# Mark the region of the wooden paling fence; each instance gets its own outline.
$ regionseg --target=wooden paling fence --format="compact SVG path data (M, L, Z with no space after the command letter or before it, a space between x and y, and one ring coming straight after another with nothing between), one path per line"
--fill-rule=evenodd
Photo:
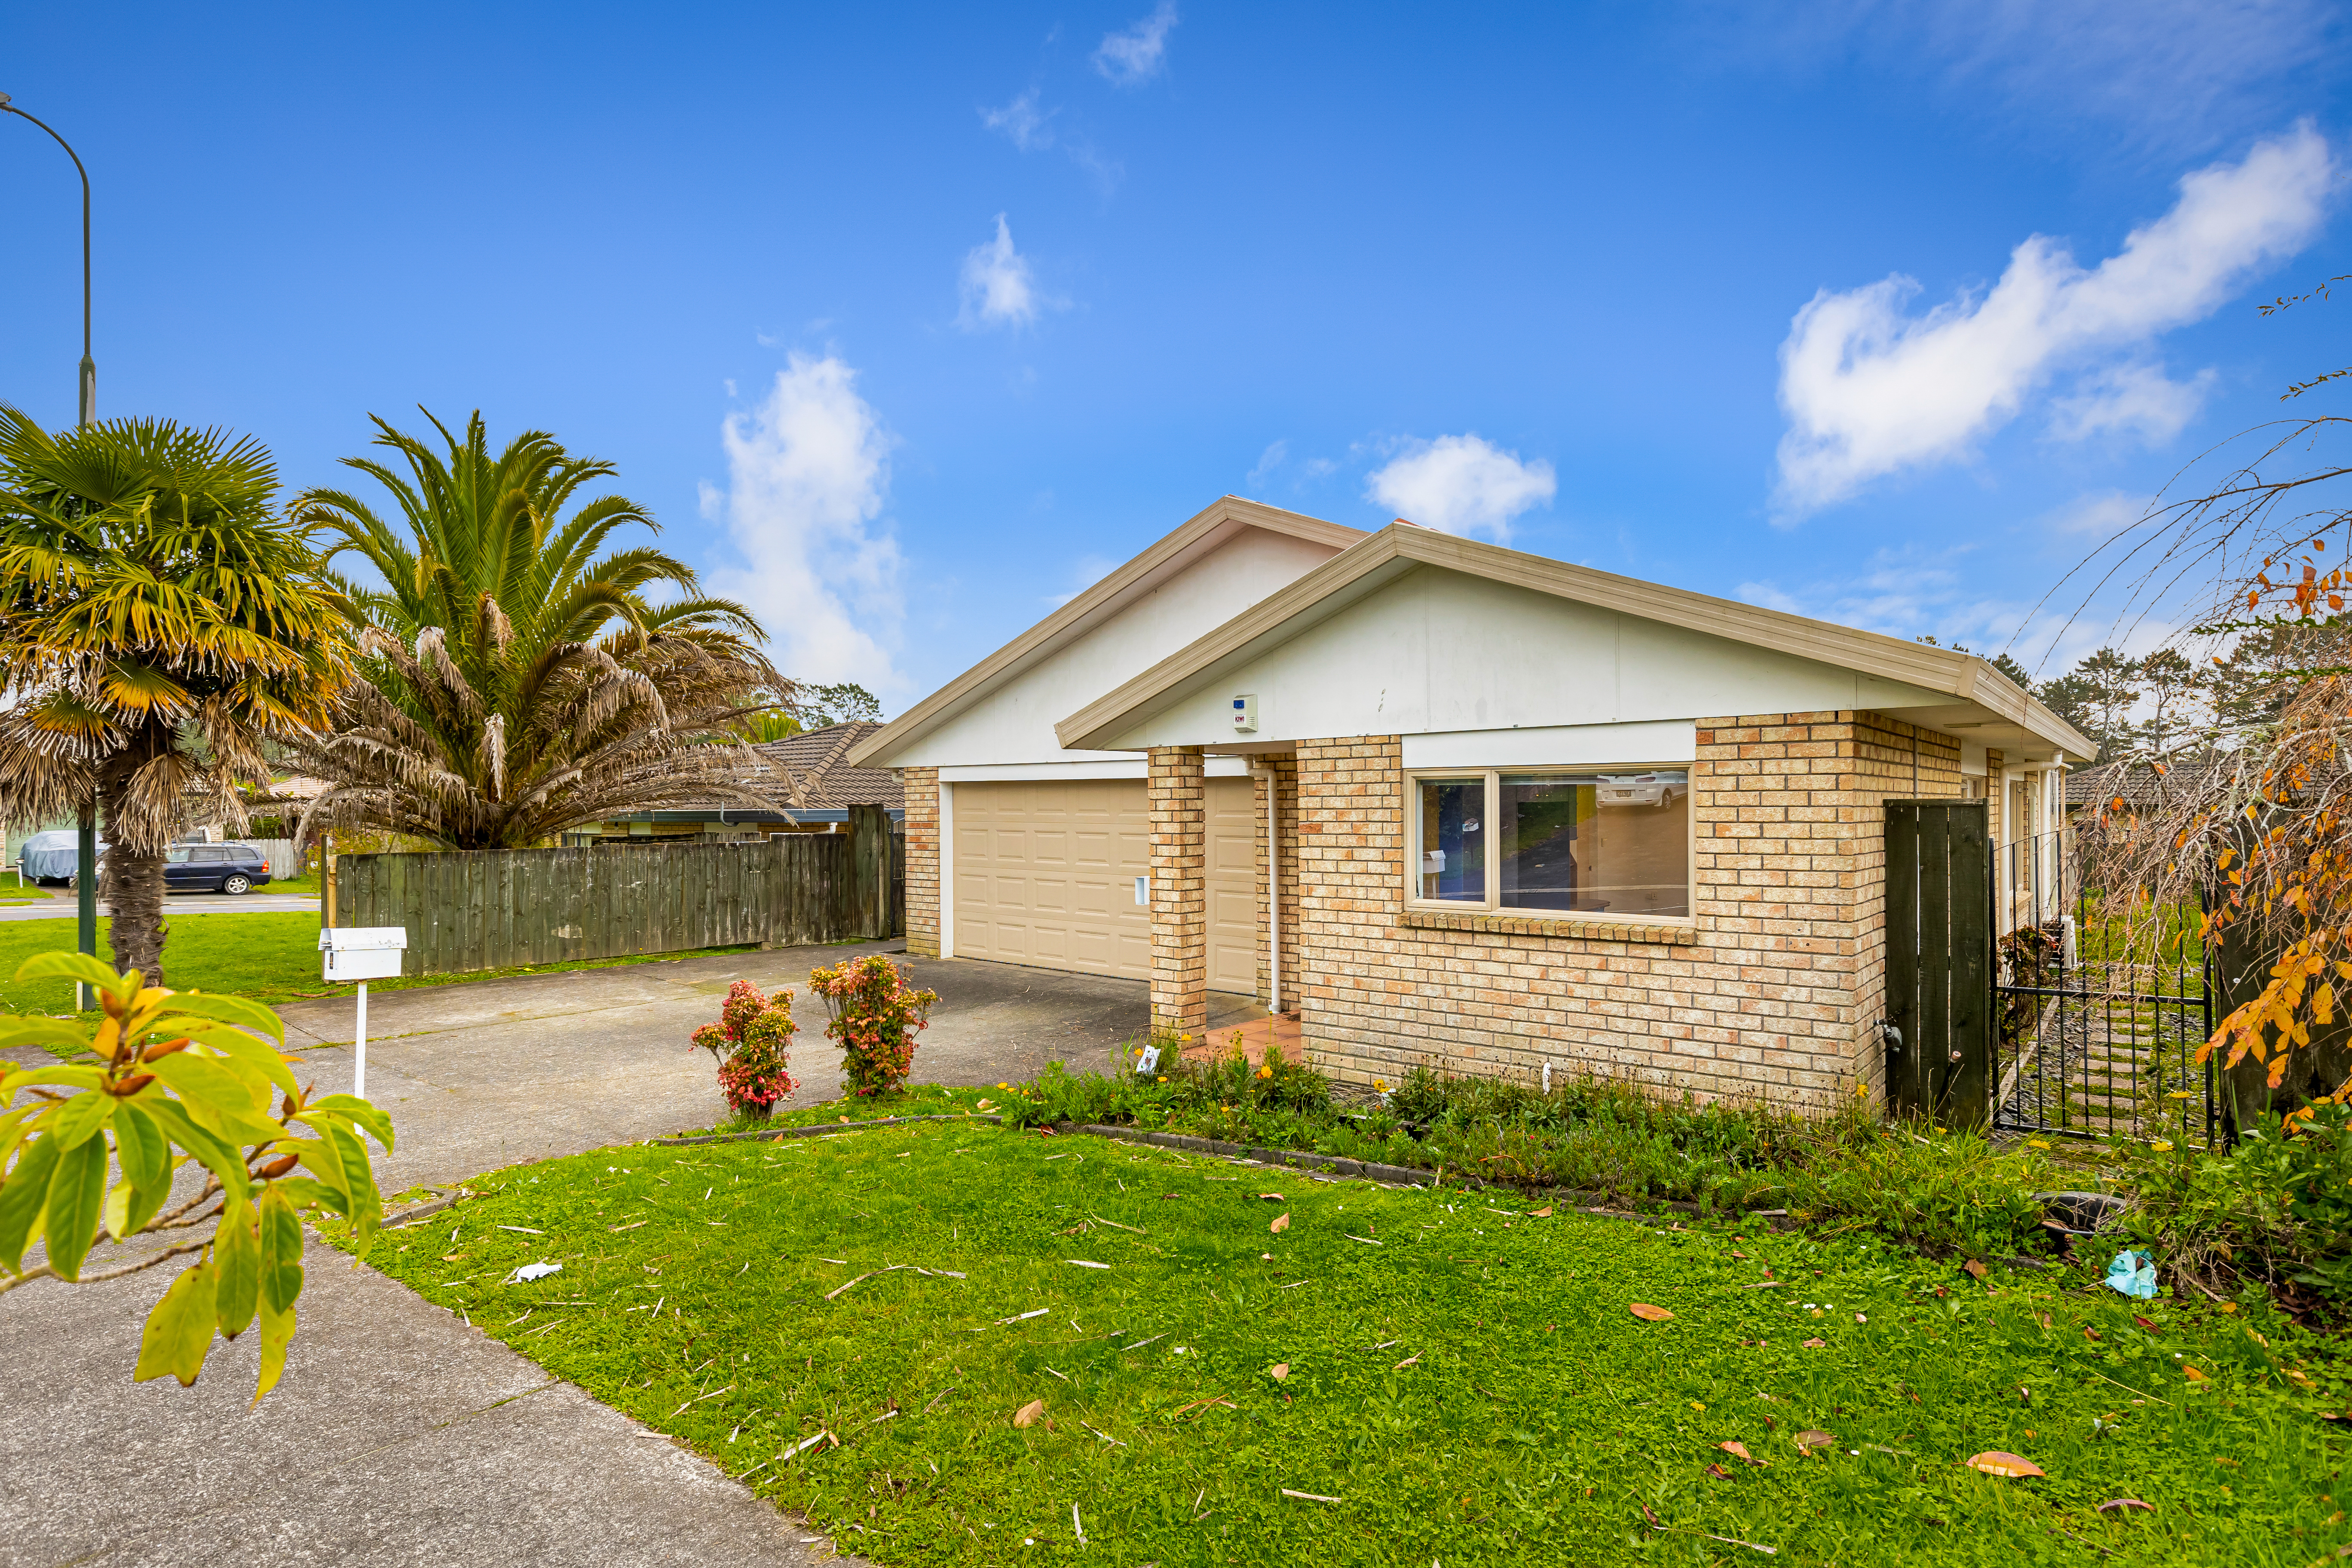
M904 934L904 840L880 808L858 808L851 835L789 834L744 844L650 842L571 848L354 855L335 860L331 923L339 927L398 926L408 931L403 975L427 975L739 945L773 947L885 938Z

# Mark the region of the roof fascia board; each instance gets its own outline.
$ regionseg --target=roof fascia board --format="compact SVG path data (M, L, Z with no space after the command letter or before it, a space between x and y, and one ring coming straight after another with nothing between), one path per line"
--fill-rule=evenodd
M1285 624L1360 578L1400 560L1423 563L1631 616L1779 651L1973 701L2082 758L2096 754L2090 742L1985 661L1968 654L1560 563L1425 529L1391 523L1055 726L1058 740L1066 749L1108 749L1138 709L1210 676L1227 658L1290 629Z
M1367 537L1363 531L1226 495L1086 589L1039 623L942 687L853 749L846 759L852 767L887 766L889 755L930 733L1049 655L1081 636L1138 595L1244 527L1254 527L1327 544L1342 552Z

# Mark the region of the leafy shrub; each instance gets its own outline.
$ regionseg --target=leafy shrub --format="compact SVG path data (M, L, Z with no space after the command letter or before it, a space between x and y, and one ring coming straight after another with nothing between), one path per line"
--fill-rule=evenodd
M690 1036L691 1046L709 1050L719 1062L718 1081L730 1109L738 1118L762 1119L771 1114L775 1104L792 1095L799 1086L788 1070L788 1047L797 1026L791 1016L789 991L780 990L771 998L748 981L738 980L730 989L718 1023L700 1026Z
M938 999L936 993L909 987L904 971L880 953L811 972L810 987L825 999L831 1019L826 1031L844 1049L845 1077L851 1092L860 1097L899 1093L910 1073L918 1033L928 1025L928 1010Z
M2295 1115L2293 1130L2275 1121L2246 1131L2227 1154L2156 1145L2118 1145L2126 1183L2137 1198L2125 1223L2133 1239L2154 1247L2162 1265L2180 1281L2221 1295L2233 1279L2270 1287L2298 1286L2315 1293L2339 1313L2352 1310L2352 1107L2322 1101Z
M394 1127L383 1110L348 1094L310 1097L298 1083L278 1016L252 1001L145 986L137 969L120 975L93 956L52 952L26 961L16 979L68 978L90 984L99 1010L75 1018L0 1017L0 1044L62 1047L69 1060L33 1068L0 1063L0 1295L42 1279L74 1285L117 1278L194 1253L198 1259L177 1276L145 1320L133 1381L170 1374L185 1386L197 1380L214 1341L259 1325L258 1403L282 1373L303 1281L302 1211L328 1210L350 1221L356 1255L364 1256L383 1211L362 1134L392 1150ZM83 1269L101 1234L119 1242L163 1232L165 1245L91 1275ZM206 1177L192 1197L174 1188L175 1171L193 1162ZM45 1241L46 1260L26 1266L25 1252Z
M1815 1223L1844 1221L1934 1253L1977 1255L2021 1252L2047 1243L2043 1206L2032 1194L2059 1184L2047 1160L2032 1151L2000 1150L1980 1133L1907 1121L1892 1127L1874 1142L1848 1145L1788 1167L1781 1176L1788 1208Z

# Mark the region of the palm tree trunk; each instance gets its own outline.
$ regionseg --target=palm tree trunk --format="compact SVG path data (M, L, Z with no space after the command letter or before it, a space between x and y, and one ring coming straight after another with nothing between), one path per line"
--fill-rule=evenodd
M110 942L117 971L142 970L146 985L163 984L164 862L162 848L136 842L117 825L125 822L124 796L134 770L147 759L147 748L135 743L108 761L101 772L99 789L101 820L109 826L109 846L99 893L110 908Z

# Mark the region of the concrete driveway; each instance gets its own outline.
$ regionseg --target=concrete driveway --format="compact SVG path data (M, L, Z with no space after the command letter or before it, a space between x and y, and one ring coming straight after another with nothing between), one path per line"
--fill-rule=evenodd
M378 1564L791 1565L829 1559L830 1547L719 1472L394 1283L314 1243L286 1376L259 1409L247 1410L258 1350L253 1335L216 1348L198 1385L130 1382L142 1323L176 1267L89 1287L35 1283L0 1300L0 1553L8 1567ZM399 992L372 997L368 1089L394 1115L398 1148L378 1166L383 1190L453 1183L498 1166L710 1124L723 1112L709 1057L685 1045L739 976L769 988L804 983L810 967L897 943L751 953ZM915 1058L919 1079L973 1085L1028 1076L1056 1057L1082 1069L1143 1032L1147 1015L1142 984L964 961L909 960L915 980L942 996ZM349 1088L352 1004L339 998L285 1008L289 1037L326 1089ZM824 1038L822 1002L795 995L802 1104L837 1094L840 1059ZM1229 998L1213 1023L1238 1021L1261 1010Z

